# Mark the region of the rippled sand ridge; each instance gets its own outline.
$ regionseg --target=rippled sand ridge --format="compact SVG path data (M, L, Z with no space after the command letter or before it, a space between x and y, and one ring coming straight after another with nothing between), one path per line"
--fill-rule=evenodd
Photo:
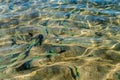
M0 0L0 80L120 80L120 0Z

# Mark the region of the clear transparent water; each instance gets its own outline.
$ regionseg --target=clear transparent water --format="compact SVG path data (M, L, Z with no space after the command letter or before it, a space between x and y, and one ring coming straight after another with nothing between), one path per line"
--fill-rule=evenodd
M0 69L7 70L7 66L9 69L9 65L11 65L17 62L17 61L10 62L9 60L12 60L11 56L8 55L18 54L16 53L24 54L28 48L29 47L31 54L30 54L23 60L26 60L31 59L37 55L42 56L37 53L37 51L41 54L41 52L33 46L37 41L37 37L40 33L44 36L44 40L42 45L47 45L53 47L58 46L68 46L66 47L74 46L78 47L79 46L85 47L86 49L97 48L111 49L119 52L120 44L119 46L120 40L120 1L118 0L0 0L0 65ZM50 48L46 47L45 50L43 47L43 51L42 53L46 53L47 50L48 52ZM36 53L32 57L31 55L32 53ZM33 47L32 50L29 46ZM21 56L20 57L17 56L19 59ZM80 50L77 51L80 52ZM5 63L2 62L5 61Z

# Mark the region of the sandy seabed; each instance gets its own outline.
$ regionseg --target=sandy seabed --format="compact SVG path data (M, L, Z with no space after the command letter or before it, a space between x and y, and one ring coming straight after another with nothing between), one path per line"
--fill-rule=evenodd
M118 0L60 0L0 0L0 80L120 80L120 1Z

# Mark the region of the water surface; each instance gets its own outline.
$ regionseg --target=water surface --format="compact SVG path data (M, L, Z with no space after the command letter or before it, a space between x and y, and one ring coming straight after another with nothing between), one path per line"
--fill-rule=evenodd
M0 0L0 80L29 80L78 80L119 80L120 72L119 62L120 62L120 0ZM77 74L75 78L71 71L74 72L77 69L81 76L81 78ZM57 78L53 77L57 74ZM59 70L64 71L59 73ZM48 71L52 70L53 72ZM48 73L47 75L44 73ZM62 74L64 73L64 77Z

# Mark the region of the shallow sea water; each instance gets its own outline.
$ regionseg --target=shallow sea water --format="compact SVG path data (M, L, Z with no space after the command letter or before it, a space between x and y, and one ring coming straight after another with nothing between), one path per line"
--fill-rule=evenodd
M0 80L120 80L120 0L0 0Z

